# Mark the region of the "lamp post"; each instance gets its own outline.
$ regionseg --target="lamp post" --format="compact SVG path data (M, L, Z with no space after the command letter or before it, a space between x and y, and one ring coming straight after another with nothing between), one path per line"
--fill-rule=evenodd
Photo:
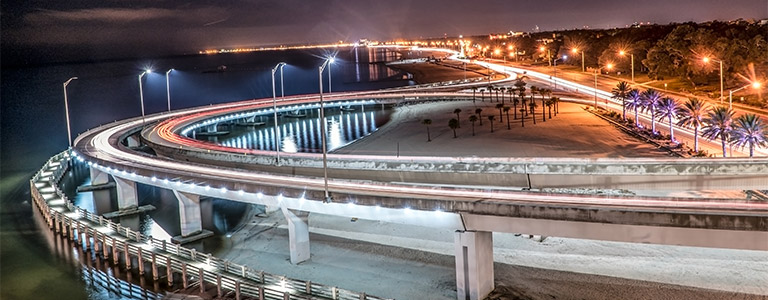
M572 53L576 54L580 52L581 52L582 66L582 72L585 72L585 63L584 52L579 50L578 48L573 48L572 51Z
M320 66L318 70L319 77L320 119L320 123L322 151L323 159L324 181L324 203L329 203L333 201L329 194L328 187L327 159L327 153L325 121L324 108L323 96L322 75L324 69L335 61L334 57L330 57ZM330 73L330 66L329 68L329 75Z
M758 89L761 87L761 83L759 82L755 82L750 84L749 84L734 90L730 90L729 93L729 109L732 109L732 96L734 92L737 92L748 87L753 87L754 89Z
M332 92L331 87L331 68L329 64L328 66L328 70L329 88L328 93L330 93ZM333 64L335 61L335 57L331 57L328 59L330 62L330 64Z
M277 119L276 97L275 86L275 73L279 68L281 71L281 87L282 89L282 67L286 64L283 62L279 62L271 71L272 84L273 100L273 112L274 128L275 132L274 137L276 159L275 163L279 166L279 153L280 149L279 144L279 131Z
M554 85L555 90L557 86L556 83L557 74L556 71L557 61L560 60L564 61L568 58L567 57L566 55L563 55L562 58L558 58L553 60L554 70L553 80L554 84Z
M594 90L594 108L597 109L597 89L598 91L597 84L597 77L599 72L601 72L602 68L603 67L598 66L595 71L594 74L594 85L595 83ZM607 64L605 67L605 68L610 69L612 69L612 64ZM606 110L607 108L607 99L606 101Z
M142 118L142 127L144 127L145 123L145 118L144 99L143 90L142 77L152 72L152 70L151 69L147 69L147 70L141 73L138 77L140 92L140 99Z
M67 87L71 81L76 80L79 78L77 77L72 77L65 82L63 84L64 94L65 110L66 120L68 139L68 143L70 149L72 146L71 130L68 103Z
M171 110L170 99L170 91L169 78L169 74L175 69L171 68L165 74L166 79L167 95L167 104L169 113Z
M724 98L723 77L723 61L721 60L716 59L707 57L705 57L702 59L704 63L708 63L711 60L719 63L720 71L720 102L722 105Z
M633 53L630 53L631 61L631 80L634 84L635 81L634 72L634 57ZM620 56L624 56L626 55L626 51L622 50L620 50L619 53Z

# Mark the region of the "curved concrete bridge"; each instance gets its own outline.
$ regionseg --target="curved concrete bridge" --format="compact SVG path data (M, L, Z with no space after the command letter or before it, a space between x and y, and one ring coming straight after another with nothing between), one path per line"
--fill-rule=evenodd
M318 213L455 230L457 286L459 299L480 299L493 289L492 232L508 232L618 241L758 250L768 250L768 203L742 200L709 200L593 195L554 194L526 191L546 187L578 188L678 189L683 190L712 189L765 189L768 185L768 161L757 159L560 159L545 158L525 159L501 158L406 157L328 155L328 188L335 201L324 204L324 183L321 154L281 153L277 163L273 152L228 148L196 141L179 135L185 128L213 120L240 118L250 112L270 109L273 99L262 99L186 110L146 117L148 125L142 129L141 118L121 121L90 130L77 138L74 149L80 158L90 164L94 183L105 182L110 175L117 182L119 207L131 207L137 204L136 182L172 190L179 200L183 235L193 235L201 230L199 200L207 196L280 208L289 222L291 262L297 263L309 258L309 234L303 213ZM369 101L367 105L441 99L467 99L466 95L458 93L352 93L334 95L328 102L344 105L345 101ZM315 96L286 97L279 105L287 110L299 105L315 105ZM156 152L157 156L131 150L127 145L146 144Z

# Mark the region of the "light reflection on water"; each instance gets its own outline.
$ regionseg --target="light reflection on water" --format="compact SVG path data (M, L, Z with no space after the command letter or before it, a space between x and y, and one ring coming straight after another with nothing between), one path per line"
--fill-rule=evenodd
M326 133L327 150L332 151L347 145L374 132L389 120L390 109L382 109L362 111L362 108L358 107L356 112L340 112L336 114L326 116ZM280 140L279 146L282 152L292 153L297 152L317 153L322 151L322 138L320 130L321 126L317 111L306 111L307 118L295 118L279 117L279 123L278 127ZM208 140L223 146L235 148L272 151L276 149L274 128L268 125L261 127L246 127L229 124L230 133L217 137L196 136L197 139Z

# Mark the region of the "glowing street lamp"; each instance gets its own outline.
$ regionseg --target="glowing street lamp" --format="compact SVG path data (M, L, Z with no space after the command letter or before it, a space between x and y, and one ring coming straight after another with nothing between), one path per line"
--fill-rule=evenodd
M722 105L722 103L724 99L723 76L723 62L724 61L715 59L713 58L705 57L701 60L705 63L709 63L709 60L714 61L719 63L720 71L720 102Z
M64 92L65 110L66 120L68 139L69 148L73 147L72 146L71 130L70 123L69 111L68 102L67 87L71 81L76 80L79 78L77 77L73 77L64 82L63 85Z
M328 93L331 93L331 68L329 64L328 66L328 70L329 88ZM333 64L335 61L335 57L330 57L329 60L330 64Z
M634 57L633 53L630 53L631 61L631 80L634 84L635 81L634 72ZM626 55L626 51L622 50L620 50L619 53L620 56L624 56Z
M732 96L734 92L737 92L748 87L752 87L754 89L758 89L761 87L761 83L759 82L755 82L750 84L749 84L734 90L730 90L729 93L729 109L732 109Z
M603 67L598 66L595 70L594 75L594 85L595 83L594 90L594 108L597 109L597 78ZM609 63L604 67L609 70L613 68L613 64ZM606 100L606 110L607 108L607 98Z
M581 52L582 64L582 72L585 72L585 65L584 52L579 50L578 48L573 48L572 51L573 54L577 54L577 53Z
M333 64L335 60L333 57L329 57L318 69L319 79L320 117L321 121L320 123L322 151L323 159L324 181L324 202L328 203L332 202L332 198L329 194L328 187L327 158L326 132L325 128L326 124L324 112L322 77L323 70L328 66L330 77L330 64Z
M171 68L165 74L166 79L167 95L167 104L169 113L171 110L170 99L170 91L169 78L169 74L175 69Z
M282 67L287 64L280 61L271 71L272 84L273 100L273 109L274 131L275 129L274 139L276 159L276 164L279 165L279 150L280 152L279 141L280 141L279 136L280 132L278 127L277 114L276 102L275 81L275 74L278 69L280 69L281 75L281 91L282 89Z
M152 69L147 69L138 76L139 85L140 91L140 99L142 118L142 127L144 127L145 123L145 116L144 99L143 90L142 77L150 73L152 73Z

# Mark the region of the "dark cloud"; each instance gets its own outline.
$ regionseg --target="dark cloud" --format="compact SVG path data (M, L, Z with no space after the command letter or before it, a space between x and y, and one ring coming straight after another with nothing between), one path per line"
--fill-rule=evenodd
M257 0L216 1L212 0L189 1L169 0L160 1L140 0L129 1L111 0L51 1L32 0L28 1L1 1L3 63L18 57L32 62L41 57L56 60L144 55L158 55L194 52L201 49L272 44L289 44L305 42L328 42L361 38L382 39L467 35L507 31L529 31L538 26L542 30L619 27L636 22L662 23L768 17L768 0L734 0L726 2L719 0L650 0L620 1L598 0L568 1L547 0L485 1L449 0L435 1L403 0L378 1L370 0L340 0L322 1L288 0L277 1Z

